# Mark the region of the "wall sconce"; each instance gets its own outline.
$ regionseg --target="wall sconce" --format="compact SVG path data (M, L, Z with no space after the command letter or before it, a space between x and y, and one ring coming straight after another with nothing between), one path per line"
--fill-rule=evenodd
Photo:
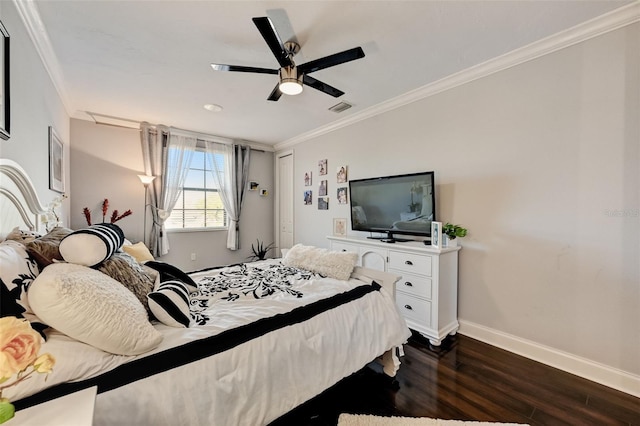
M148 194L148 186L152 183L156 176L146 175L138 175L138 176L145 188L144 209L143 218L144 216L143 229L143 240L144 244L148 247L147 240L146 226L147 216L147 212L146 214L148 203L147 204Z

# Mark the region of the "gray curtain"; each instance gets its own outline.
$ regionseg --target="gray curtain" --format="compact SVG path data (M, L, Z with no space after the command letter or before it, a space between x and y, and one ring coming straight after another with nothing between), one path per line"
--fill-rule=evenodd
M206 141L207 158L214 181L217 187L228 218L228 228L227 249L236 250L240 249L239 224L244 195L247 184L251 149L245 146L224 144Z
M149 187L149 204L151 208L152 223L149 232L145 231L145 242L148 241L149 248L154 257L162 256L169 252L169 244L164 225L176 203L177 195L183 186L196 144L195 138L178 134L171 134L170 129L164 126L155 126L142 122L141 127L141 140L144 164L146 174L156 176L156 178Z

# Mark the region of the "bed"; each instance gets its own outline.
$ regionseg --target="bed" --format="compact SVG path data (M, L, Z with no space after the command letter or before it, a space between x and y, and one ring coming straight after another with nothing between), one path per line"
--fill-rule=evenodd
M152 261L135 266L153 279L151 291L146 297L148 305L154 303L150 295L167 290L168 283L179 282L187 289L188 328L178 324L180 316L168 308L140 321L140 316L123 321L129 334L117 338L113 347L106 344L113 336L103 334L114 317L127 316L110 313L101 320L100 305L86 299L98 299L100 295L76 299L51 293L58 284L77 276L72 289L105 290L117 282L117 307L121 296L129 302L142 305L139 289L118 281L102 269L107 260L93 267L60 262L47 265L38 264L37 274L26 292L32 323L61 324L43 330L47 338L40 351L50 353L57 359L54 369L48 376L36 375L14 387L5 389L3 396L10 399L18 410L92 386L98 387L93 424L178 425L207 425L268 424L373 361L381 362L385 374L393 376L399 367L399 354L410 333L393 300L396 276L353 266L338 254L319 248L297 245L283 258L209 269L185 275L174 266ZM0 159L0 209L2 213L2 238L17 227L49 235L40 225L40 218L45 212L25 171L13 161ZM75 311L64 321L65 315L49 309L54 300ZM66 329L78 316L82 318L81 331ZM108 259L122 255L119 247ZM129 351L120 351L124 339ZM2 242L6 246L16 247L16 242ZM134 309L138 316L141 309L137 304ZM140 339L128 338L140 332ZM142 307L145 315L152 308Z

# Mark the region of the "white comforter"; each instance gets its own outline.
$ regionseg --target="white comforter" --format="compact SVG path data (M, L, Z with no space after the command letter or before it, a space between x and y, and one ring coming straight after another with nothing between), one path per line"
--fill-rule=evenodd
M267 424L356 371L389 349L402 345L410 333L390 294L381 289L302 322L273 331L231 349L97 395L94 421L96 425L254 425ZM45 384L43 376L36 376L16 387L7 389L4 396L14 401L59 383L87 379L135 359L144 358L194 340L216 335L226 330L289 311L298 306L305 305L349 290L366 283L359 280L340 281L328 278L315 278L308 281L296 282L294 287L304 294L300 298L280 291L265 299L241 298L231 303L213 300L206 312L209 320L206 325L193 325L187 329L172 328L160 324L154 325L164 336L163 342L153 351L134 357L112 355L54 332L40 351L52 353L57 359L54 371ZM196 281L219 271L198 273L192 276Z

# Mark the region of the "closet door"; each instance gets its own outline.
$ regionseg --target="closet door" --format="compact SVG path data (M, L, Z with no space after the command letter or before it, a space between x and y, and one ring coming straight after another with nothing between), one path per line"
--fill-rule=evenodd
M277 198L276 203L276 213L277 245L279 249L290 248L293 246L294 238L294 175L293 152L289 151L276 154L276 169L277 189L276 194Z

